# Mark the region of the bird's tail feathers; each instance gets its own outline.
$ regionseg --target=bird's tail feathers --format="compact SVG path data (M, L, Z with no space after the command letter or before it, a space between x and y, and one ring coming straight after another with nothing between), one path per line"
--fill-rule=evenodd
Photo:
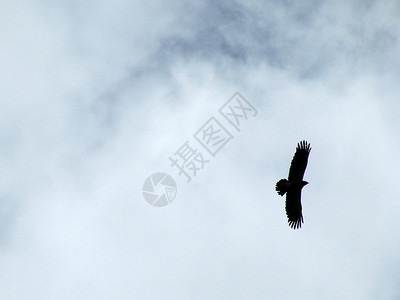
M279 180L276 184L276 190L279 195L283 196L287 191L287 186L288 180L286 179L283 179Z

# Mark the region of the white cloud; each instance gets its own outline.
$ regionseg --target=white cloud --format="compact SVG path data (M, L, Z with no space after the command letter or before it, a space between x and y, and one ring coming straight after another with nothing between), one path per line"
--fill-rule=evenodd
M0 264L1 294L8 299L112 299L205 299L253 299L297 297L308 299L397 299L399 278L396 221L400 207L397 200L398 133L397 102L400 92L396 79L398 74L399 7L395 1L297 4L286 1L276 4L259 1L182 4L155 1L145 4L129 2L58 2L39 1L28 4L11 4L1 13L3 42L0 51L2 59L0 153ZM189 184L167 160L187 140L196 145L193 135L237 89L259 110L257 117L250 119L241 133L235 132L234 137ZM283 199L274 192L275 181L286 176L297 141L308 139L313 148L305 178L311 183L303 190L304 227L293 232L286 224ZM147 204L140 193L146 176L159 171L169 172L178 183L178 196L169 207L158 209Z

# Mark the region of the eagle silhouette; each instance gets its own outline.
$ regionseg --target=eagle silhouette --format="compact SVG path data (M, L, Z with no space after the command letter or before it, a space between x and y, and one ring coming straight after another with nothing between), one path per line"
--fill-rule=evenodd
M286 204L285 204L288 221L290 227L294 229L300 228L302 223L304 223L302 212L301 197L301 191L304 186L308 184L308 181L303 181L303 177L306 169L309 154L311 150L310 144L306 141L302 141L297 144L296 151L293 158L290 166L288 179L282 179L277 182L275 188L279 195L283 196L286 192Z

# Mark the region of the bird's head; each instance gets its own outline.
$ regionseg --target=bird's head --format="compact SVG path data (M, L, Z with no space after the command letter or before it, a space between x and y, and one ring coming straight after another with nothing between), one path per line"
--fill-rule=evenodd
M302 181L302 187L303 187L309 183L306 181Z

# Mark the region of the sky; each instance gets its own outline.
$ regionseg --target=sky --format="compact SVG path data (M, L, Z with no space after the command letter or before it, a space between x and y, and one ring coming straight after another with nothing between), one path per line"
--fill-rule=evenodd
M400 110L400 5L398 1L206 1L58 1L37 0L33 1L3 1L0 16L0 212L0 294L2 299L391 299L400 298L400 242L397 228L400 204L397 188L399 180L400 122L397 115ZM304 223L299 231L288 227L283 199L274 190L275 182L286 177L297 143L302 140L310 141L312 149L304 179L309 182L302 194ZM177 184L177 194L171 204L156 208L145 201L142 191L144 182L150 175L161 172L170 175ZM215 156L210 155L194 137L212 116L233 136ZM187 142L208 161L189 182L169 160ZM219 109L238 91L255 109L238 131L219 113Z

